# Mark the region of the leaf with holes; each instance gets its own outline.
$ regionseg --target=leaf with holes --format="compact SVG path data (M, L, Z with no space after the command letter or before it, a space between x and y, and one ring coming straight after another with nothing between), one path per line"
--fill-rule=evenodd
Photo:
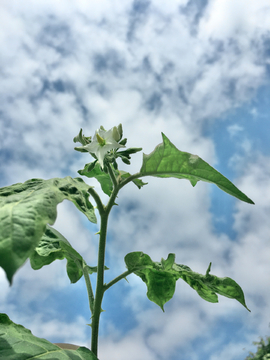
M66 178L54 178L49 180L37 179L32 179L25 182L16 184L0 189L0 266L5 270L8 280L12 283L13 275L32 253L40 241L45 231L47 224L53 225L56 219L57 213L56 209L58 204L65 199L72 201L79 210L86 215L90 221L96 223L96 218L93 206L88 199L90 195L88 191L90 187L80 178L64 177Z
M37 270L41 268L46 265L48 265L54 261L57 260L67 259L67 263L66 267L68 276L71 282L71 283L75 283L82 277L83 273L83 268L85 265L89 274L96 273L97 271L97 267L92 267L87 265L80 254L73 248L66 238L55 229L47 225L45 232L42 237L41 240L35 250L30 256L30 263L33 269ZM109 270L108 269L105 265L105 270Z
M166 260L161 259L161 262L153 262L150 257L142 252L133 252L125 255L125 262L128 270L140 277L146 284L147 288L147 295L149 299L159 305L164 312L164 304L172 298L175 291L176 282L180 277L191 286L204 300L215 303L218 301L217 293L226 297L235 299L241 303L246 309L250 311L246 306L243 292L240 286L235 281L230 278L219 278L216 276L209 274L211 266L211 263L206 271L206 275L202 275L192 271L188 266L175 264L175 254L169 254Z
M49 264L58 259L61 260L65 258L67 259L67 273L71 283L75 283L82 277L83 273L83 259L79 253L74 249L65 237L53 228L47 225L46 230L34 252L30 256L30 262L31 266L34 270L38 270L44 266Z

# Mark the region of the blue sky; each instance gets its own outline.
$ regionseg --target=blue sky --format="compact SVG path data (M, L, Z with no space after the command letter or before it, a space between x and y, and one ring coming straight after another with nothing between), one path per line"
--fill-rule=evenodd
M269 220L270 180L269 112L270 104L270 6L267 0L253 2L220 0L124 1L51 1L1 1L0 10L0 156L1 164L0 187L29 179L74 176L91 160L88 154L75 153L73 139L82 127L88 137L102 124L107 130L121 122L130 147L141 147L147 155L160 143L162 131L181 150L199 155L231 180L256 203L254 207L229 196L213 185L199 182L194 189L186 180L149 178L147 186L140 190L131 184L123 189L118 200L119 207L112 210L109 230L106 263L110 270L106 274L107 281L125 270L123 258L129 251L143 251L156 261L172 252L176 254L176 262L190 266L193 270L204 274L211 260L213 275L232 277L244 290L250 314L236 301L220 297L218 305L204 302L185 282L178 281L174 298L165 305L165 313L147 299L145 285L135 275L109 289L105 296L100 331L100 360L164 360L242 360L253 348L252 341L269 334L270 274L270 229ZM48 338L51 342L68 342L89 346L90 332L86 290L82 281L70 286L63 261L57 261L46 268L34 272L27 262L15 275L13 287L9 287L4 272L0 268L0 312L6 312L13 321L31 329L36 336ZM64 201L58 208L58 217L54 225L86 259L91 266L96 265L98 227L88 223L73 205ZM142 158L140 153L133 156L132 164L119 167L134 174L140 169ZM99 185L90 179L84 179L99 190Z

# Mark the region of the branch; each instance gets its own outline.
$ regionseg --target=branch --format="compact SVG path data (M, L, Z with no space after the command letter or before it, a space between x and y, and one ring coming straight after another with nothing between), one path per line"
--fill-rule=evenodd
M134 272L132 271L128 270L126 271L120 275L118 276L107 284L104 284L104 293L107 290L116 283L121 280L125 278L132 273Z

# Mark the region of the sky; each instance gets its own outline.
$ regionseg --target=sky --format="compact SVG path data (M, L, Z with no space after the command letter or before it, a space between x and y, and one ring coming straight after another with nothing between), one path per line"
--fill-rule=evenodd
M174 298L164 305L165 312L146 298L146 285L133 274L106 292L102 307L105 311L101 314L99 360L244 360L249 351L255 351L252 341L269 334L270 315L270 169L269 123L270 119L270 5L268 0L247 1L241 0L173 0L169 1L119 0L38 1L0 0L0 187L6 186L32 178L78 177L77 171L92 160L90 155L74 151L73 139L82 127L85 136L92 136L102 124L107 130L121 122L130 147L141 147L146 155L162 142L161 131L181 150L198 155L227 177L254 201L255 205L244 203L230 196L211 184L200 182L193 188L187 180L144 178L149 184L138 190L132 183L122 189L110 217L107 243L106 264L110 269L106 274L106 282L125 271L124 256L131 251L144 251L156 262L175 252L176 263L188 265L194 271L204 274L211 261L211 273L221 277L231 277L242 287L250 313L235 300L219 296L219 304L205 302L184 281L178 280ZM1 312L7 313L12 320L30 329L34 335L56 342L67 342L90 347L91 330L87 296L83 281L70 285L65 269L65 259L35 272L27 262L15 275L13 284L10 288L4 272L0 267L0 300ZM91 224L72 204L65 201L58 205L58 216L54 226L92 266L96 265L98 242L98 225ZM130 166L119 163L119 168L134 174L141 168L142 153L136 153ZM95 180L84 178L85 182L95 187L105 203L108 199Z

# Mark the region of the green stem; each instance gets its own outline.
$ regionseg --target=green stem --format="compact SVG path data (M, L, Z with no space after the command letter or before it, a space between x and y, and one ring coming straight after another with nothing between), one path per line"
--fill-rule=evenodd
M83 262L83 266L82 268L85 281L88 295L89 305L91 313L92 316L94 312L94 296L92 288L89 274L87 266L85 262Z
M114 189L116 189L118 184L113 170L111 164L108 164L108 170L111 180L113 184Z
M137 173L135 174L134 174L130 176L124 180L121 181L119 185L119 190L124 186L131 181L134 181L132 180L145 176L140 174L142 173Z
M99 213L102 213L104 209L104 206L99 196L94 189L90 187L88 190L88 191L93 197L97 205L97 206Z
M130 271L128 270L126 271L120 275L118 276L107 284L104 285L104 293L107 290L116 283L121 280L124 279L134 271Z
M103 286L104 282L104 276L105 254L106 239L107 227L108 215L106 212L101 218L100 236L99 243L98 259L97 274L96 292L95 299L95 303L94 310L92 318L92 327L91 348L92 352L97 356L98 348L98 340L99 322L101 311L102 311L101 306L102 301L104 292Z
M100 229L99 247L98 254L97 277L96 289L94 310L92 318L92 329L91 346L91 350L97 357L98 349L98 336L100 315L102 311L101 306L104 293L105 289L104 282L105 255L106 242L107 228L109 214L113 205L119 189L116 186L113 191L106 207L103 207L104 211L100 211L101 224Z
M104 293L107 289L120 280L124 278L132 272L127 271L116 278L106 285L104 283L105 254L107 229L108 221L109 214L112 208L115 203L115 200L120 189L129 182L141 176L141 174L139 173L133 175L119 184L116 178L113 170L110 164L108 164L108 171L114 188L106 208L102 203L97 193L91 188L88 191L93 197L96 202L99 211L101 222L99 234L100 234L98 255L97 276L96 291L95 296L94 307L92 317L92 325L91 350L97 357L98 351L98 338L100 315L102 311L101 305Z

